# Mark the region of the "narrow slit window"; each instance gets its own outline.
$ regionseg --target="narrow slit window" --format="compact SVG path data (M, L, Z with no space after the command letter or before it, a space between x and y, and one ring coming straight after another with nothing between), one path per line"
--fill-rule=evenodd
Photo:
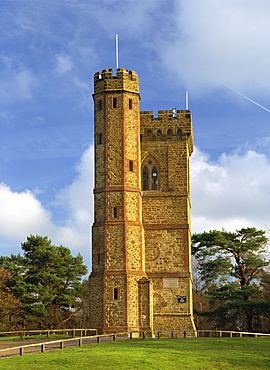
M114 288L113 291L113 296L114 300L118 300L119 298L119 289L118 288Z
M130 160L129 163L129 171L132 171L133 173L134 169L133 160Z
M114 207L113 210L113 214L114 218L117 218L118 216L118 212L117 207Z
M143 185L142 183L143 190L148 190L148 169L147 167L143 167L142 180L143 178Z
M113 108L117 108L117 98L113 98Z
M98 145L102 144L102 133L97 133L96 136L96 144Z
M102 110L102 100L99 100L98 103L98 110Z
M157 168L154 166L152 169L152 190L157 190L158 188L158 177Z
M132 109L132 99L129 99L129 109Z
M99 266L101 263L101 255L99 252L97 255L97 262Z

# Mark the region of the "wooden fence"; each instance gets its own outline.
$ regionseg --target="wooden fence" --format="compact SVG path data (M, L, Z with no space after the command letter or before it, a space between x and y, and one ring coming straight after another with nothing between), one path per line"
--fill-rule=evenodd
M0 350L0 357L7 357L19 355L24 355L28 349L28 353L44 352L48 349L52 350L65 348L69 344L73 344L68 347L82 346L83 344L96 343L100 343L102 338L112 338L113 341L115 341L116 337L120 337L125 340L128 336L126 332L124 333L110 334L83 336L75 338L75 337L67 339L54 340L46 342L27 344L29 345L21 345L16 347L6 348ZM132 334L130 334L129 338L132 338Z
M270 333L259 333L247 332L231 331L211 330L197 330L197 337L242 337L246 336L251 337L261 337L263 336L270 337Z
M89 333L94 333L94 335L97 335L97 329L80 329L82 328L77 329L71 328L73 329L62 329L42 330L24 330L14 331L0 332L0 337L18 336L22 339L23 337L35 335L40 335L45 334L48 338L52 334L60 334L71 335L72 337L81 336L86 336L91 334Z
M47 350L57 349L62 349L71 344L72 347L77 346L81 346L84 344L95 343L99 343L106 338L114 341L117 339L150 338L180 338L213 337L242 337L246 336L251 337L261 337L263 336L270 337L270 334L262 333L241 332L233 331L204 330L190 331L180 331L167 331L145 332L132 332L114 333L99 335L83 336L46 342L38 343L3 349L0 350L0 358L25 354L27 349L31 351L27 353L40 352L45 352ZM90 330L97 330L95 329L68 329L58 330L63 332L77 330L84 332ZM33 347L39 348L39 350L32 351ZM55 333L57 331L52 329L51 333ZM29 331L30 334L35 331ZM74 342L72 346L72 341Z

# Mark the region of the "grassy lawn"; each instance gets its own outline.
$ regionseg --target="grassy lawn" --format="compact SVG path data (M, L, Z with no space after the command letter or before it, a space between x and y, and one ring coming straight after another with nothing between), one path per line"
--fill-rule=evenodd
M175 369L228 370L239 370L243 369L248 370L253 370L270 369L270 338L255 338L248 337L244 338L209 338L187 339L137 339L103 343L86 345L81 347L59 350L50 352L3 359L0 360L0 369L11 370L26 370L83 369L125 369L132 370L136 369L167 370Z
M3 341L25 341L33 339L35 340L36 339L40 340L43 339L44 341L45 342L48 338L46 334L42 334L40 335L33 335L25 336L21 338L20 336L12 336L0 337L0 342ZM60 334L50 334L49 337L49 339L56 339L54 340L61 339L67 339L72 337L70 335ZM27 344L26 342L25 344Z

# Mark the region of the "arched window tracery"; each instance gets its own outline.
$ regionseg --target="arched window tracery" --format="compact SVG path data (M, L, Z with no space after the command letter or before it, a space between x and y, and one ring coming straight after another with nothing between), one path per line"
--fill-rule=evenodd
M159 182L158 175L158 168L154 160L150 158L148 158L143 162L142 169L142 190L158 190L158 180Z
M148 190L149 186L148 188L148 169L145 165L143 168L142 179L143 185L142 183L143 187L142 185L143 190Z
M154 165L154 167L152 167L151 175L152 189L153 190L157 190L158 182L158 174L157 169Z

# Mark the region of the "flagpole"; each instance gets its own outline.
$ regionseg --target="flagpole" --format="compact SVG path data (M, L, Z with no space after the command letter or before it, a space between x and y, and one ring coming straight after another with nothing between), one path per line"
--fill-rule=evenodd
M115 44L116 50L116 70L118 69L119 65L119 51L118 38L118 34L116 34Z

